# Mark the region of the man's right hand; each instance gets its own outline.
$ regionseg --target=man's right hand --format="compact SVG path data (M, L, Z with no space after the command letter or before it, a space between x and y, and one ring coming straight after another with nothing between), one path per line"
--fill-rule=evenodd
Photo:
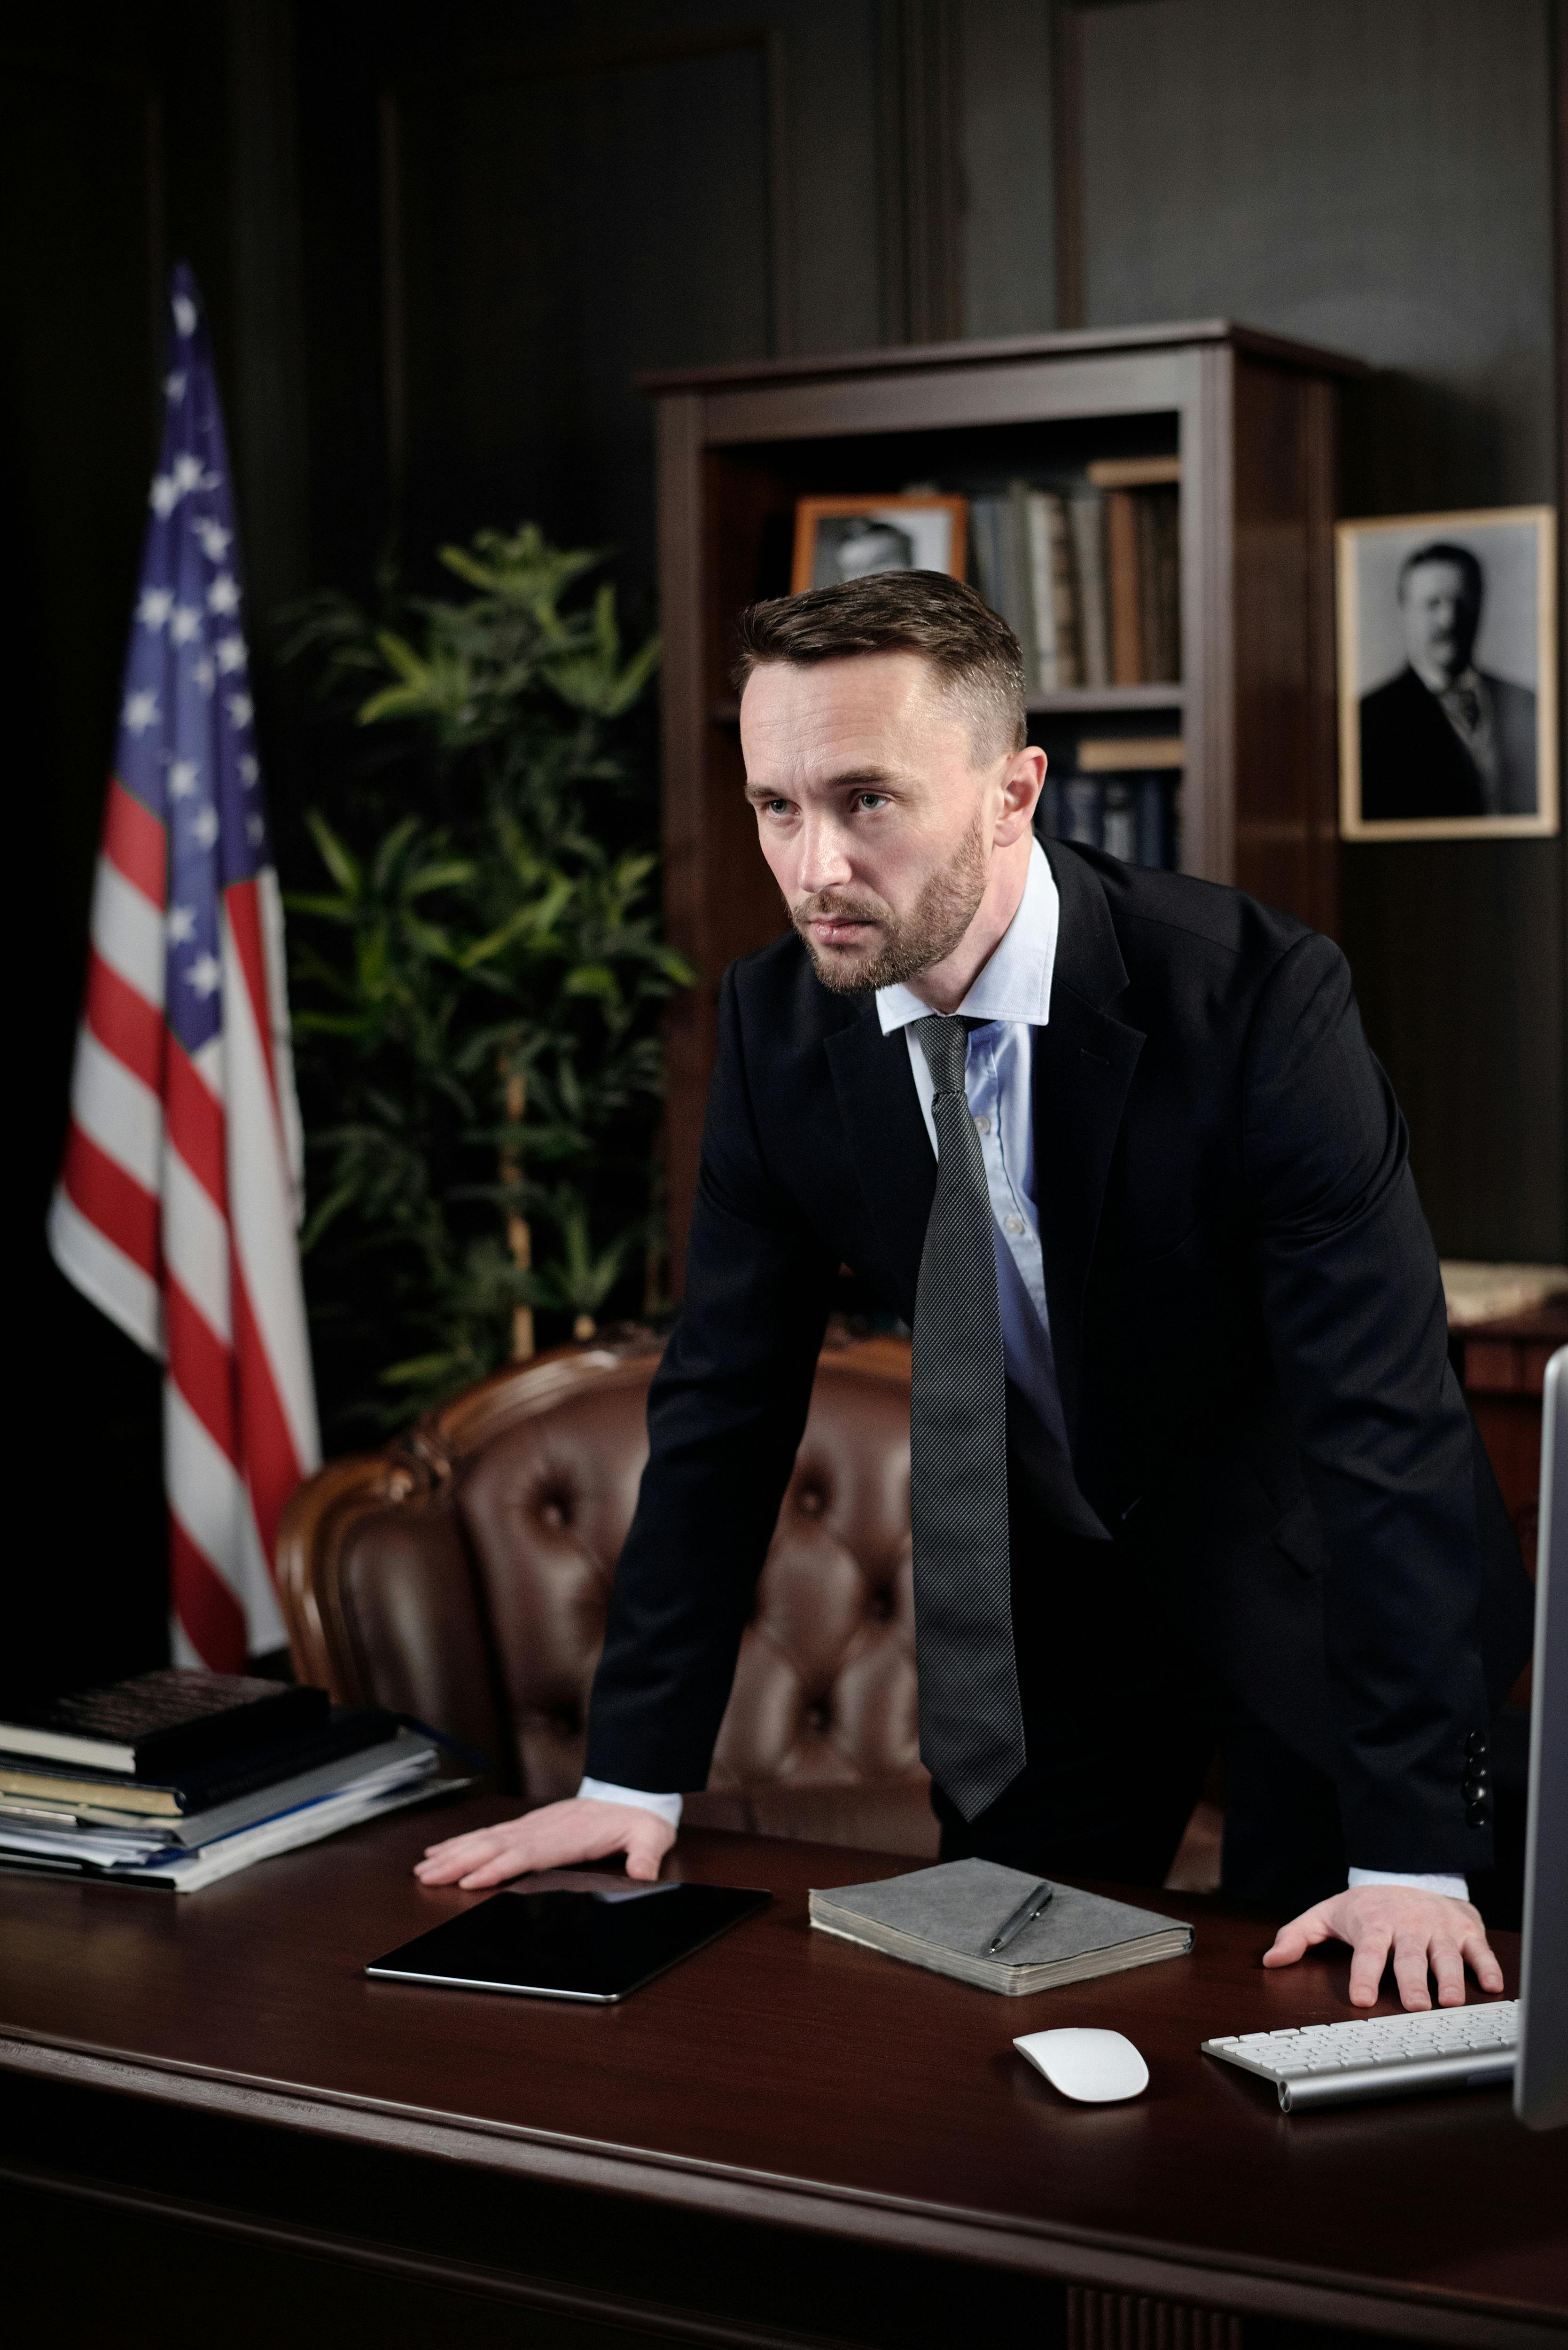
M463 1890L489 1887L524 1872L564 1867L624 1852L627 1877L649 1882L658 1878L662 1859L676 1841L676 1831L661 1816L640 1808L588 1798L574 1798L549 1804L495 1827L477 1830L429 1847L413 1872L426 1885L457 1884Z

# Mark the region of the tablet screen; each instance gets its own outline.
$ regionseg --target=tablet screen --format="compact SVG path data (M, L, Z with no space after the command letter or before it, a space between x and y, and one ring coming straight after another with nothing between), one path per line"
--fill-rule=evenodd
M639 1887L620 1878L574 1876L563 1884L560 1872L546 1886L527 1882L495 1896L369 1964L365 1972L374 1978L606 2003L618 2001L767 1904L772 1897L765 1892L670 1881Z

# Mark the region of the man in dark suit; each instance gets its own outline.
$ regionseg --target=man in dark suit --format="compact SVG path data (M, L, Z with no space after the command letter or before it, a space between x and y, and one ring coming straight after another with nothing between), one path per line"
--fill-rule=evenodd
M1537 699L1531 690L1476 668L1472 660L1483 598L1482 569L1472 551L1455 545L1433 542L1410 555L1400 568L1398 592L1408 663L1393 680L1363 697L1360 707L1361 814L1365 821L1536 814L1537 807Z
M1465 1881L1490 1860L1487 1727L1530 1645L1530 1594L1511 1526L1448 1364L1442 1291L1390 1087L1363 1040L1343 958L1328 941L1238 893L1033 837L1044 754L1026 745L1022 663L1012 633L963 585L912 572L755 606L742 622L742 736L763 849L793 918L789 935L726 972L683 1309L649 1397L650 1457L620 1565L590 1713L588 1773L576 1798L431 1848L421 1878L471 1886L624 1850L631 1875L655 1877L688 1789L704 1784L753 1589L797 1447L839 1265L914 1326L911 1485L921 1736L947 1856L976 1852L1037 1871L1161 1882L1218 1734L1226 1751L1226 1885L1299 1912L1270 1954L1280 1964L1334 1934L1353 1944L1352 1998L1370 2003L1390 1950L1407 2004L1462 2001L1466 1958L1489 1991L1502 1984Z

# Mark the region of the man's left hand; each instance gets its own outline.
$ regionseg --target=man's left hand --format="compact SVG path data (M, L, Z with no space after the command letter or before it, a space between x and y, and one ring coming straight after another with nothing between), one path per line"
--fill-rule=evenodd
M1504 1987L1503 1972L1490 1947L1480 1914L1469 1902L1396 1884L1362 1885L1318 1903L1282 1928L1263 1960L1264 1967L1281 1967L1298 1961L1309 1948L1333 1938L1349 1944L1353 1951L1348 1995L1354 2006L1373 2006L1390 1952L1404 2009L1429 2009L1428 1971L1436 1978L1438 2005L1451 2006L1465 2003L1465 1965L1468 1960L1483 1992L1500 1994Z

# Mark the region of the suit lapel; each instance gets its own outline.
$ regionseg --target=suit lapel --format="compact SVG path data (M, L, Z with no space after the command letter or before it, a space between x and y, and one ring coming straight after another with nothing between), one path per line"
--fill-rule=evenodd
M1055 1365L1069 1439L1075 1439L1082 1370L1084 1297L1111 1159L1144 1035L1104 1008L1127 986L1127 977L1102 887L1090 866L1051 842L1045 846L1061 896L1060 943L1053 977L1049 1024L1035 1033L1033 1058L1034 1163L1044 1268Z
M883 1035L872 999L855 1020L826 1037L826 1048L839 1110L879 1258L893 1294L906 1319L912 1321L919 1269L935 1186L935 1159L919 1107L903 1033Z

